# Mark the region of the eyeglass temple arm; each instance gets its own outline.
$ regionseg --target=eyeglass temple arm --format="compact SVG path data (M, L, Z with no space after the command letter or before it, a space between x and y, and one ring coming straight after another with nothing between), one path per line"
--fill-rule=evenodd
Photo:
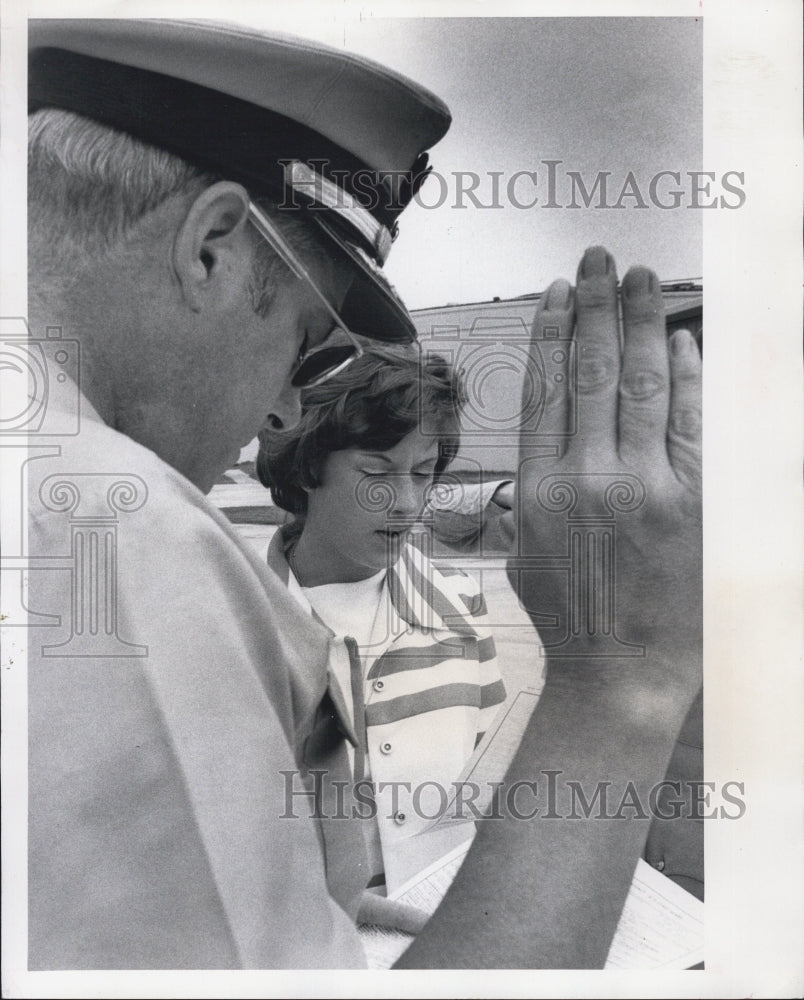
M263 238L284 261L297 278L304 280L315 294L339 329L343 331L362 355L362 348L356 337L345 324L326 297L322 292L304 264L284 238L277 228L260 208L250 201L249 206L249 219Z

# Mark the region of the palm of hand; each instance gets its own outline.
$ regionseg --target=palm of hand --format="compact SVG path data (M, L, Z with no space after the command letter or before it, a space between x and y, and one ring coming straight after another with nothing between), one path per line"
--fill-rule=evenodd
M537 426L523 426L517 496L517 540L508 573L524 605L539 628L553 663L578 655L604 658L642 656L649 645L667 646L671 635L678 646L699 653L701 633L701 530L700 357L690 334L679 330L667 344L660 284L653 273L638 267L627 273L622 286L623 335L619 329L617 285L613 259L600 247L588 251L580 267L576 292L564 281L555 282L543 298L533 324L534 352L545 339L575 340L562 372L547 388L547 398ZM697 655L678 657L678 675L660 680L700 681ZM556 457L544 459L544 443L552 443Z

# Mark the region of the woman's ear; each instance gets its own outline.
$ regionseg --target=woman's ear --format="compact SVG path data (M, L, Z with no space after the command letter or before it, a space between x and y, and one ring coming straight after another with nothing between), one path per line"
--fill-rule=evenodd
M211 298L218 304L228 296L241 293L242 283L230 279L238 266L251 266L251 250L246 234L250 196L241 185L223 180L207 188L194 200L177 232L173 249L173 269L184 299L192 311L199 312Z

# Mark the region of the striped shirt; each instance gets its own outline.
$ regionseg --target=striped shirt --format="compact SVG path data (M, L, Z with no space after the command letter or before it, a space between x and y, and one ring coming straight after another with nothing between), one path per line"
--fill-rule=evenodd
M454 794L454 783L506 697L483 596L473 578L458 570L438 570L429 559L429 535L413 535L386 576L387 596L370 645L359 650L348 638L344 639L353 679L357 680L346 693L335 677L343 671L331 669L330 684L340 688L334 704L354 706L354 778L370 774L388 890L473 833L470 822L431 835L427 832ZM268 554L274 569L284 546L277 535ZM363 706L357 705L362 692Z

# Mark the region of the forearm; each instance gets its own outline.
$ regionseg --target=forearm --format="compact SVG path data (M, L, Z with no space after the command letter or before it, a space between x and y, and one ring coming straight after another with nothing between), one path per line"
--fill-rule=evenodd
M577 368L564 350L565 370L549 384L536 427L523 425L515 503L517 534L509 567L512 584L548 646L575 657L551 659L546 686L501 790L501 819L486 818L450 893L399 964L406 966L591 968L603 966L648 831L652 789L662 781L679 731L701 681L700 450L700 357L689 334L678 330L668 342L659 279L644 267L632 268L618 286L615 262L604 248L588 249L579 268L575 291L566 281L555 281L540 300L533 323L532 371L540 371L540 342L575 337ZM538 811L528 820L511 811L511 790L517 782L536 782ZM547 466L530 438L537 427L543 443L552 439L556 455Z
M647 667L661 669L657 655L649 662L605 661L605 665L559 663L550 670L547 685L502 787L496 817L481 822L476 841L443 904L399 963L400 967L477 967L602 968L649 828L649 817L634 818L633 800L648 814L651 789L662 780L677 735L694 693L678 689L641 693L631 680ZM536 795L524 784L515 800L510 796L516 782L536 782ZM588 804L602 794L589 810L584 809L579 790ZM528 820L516 816L535 812Z

